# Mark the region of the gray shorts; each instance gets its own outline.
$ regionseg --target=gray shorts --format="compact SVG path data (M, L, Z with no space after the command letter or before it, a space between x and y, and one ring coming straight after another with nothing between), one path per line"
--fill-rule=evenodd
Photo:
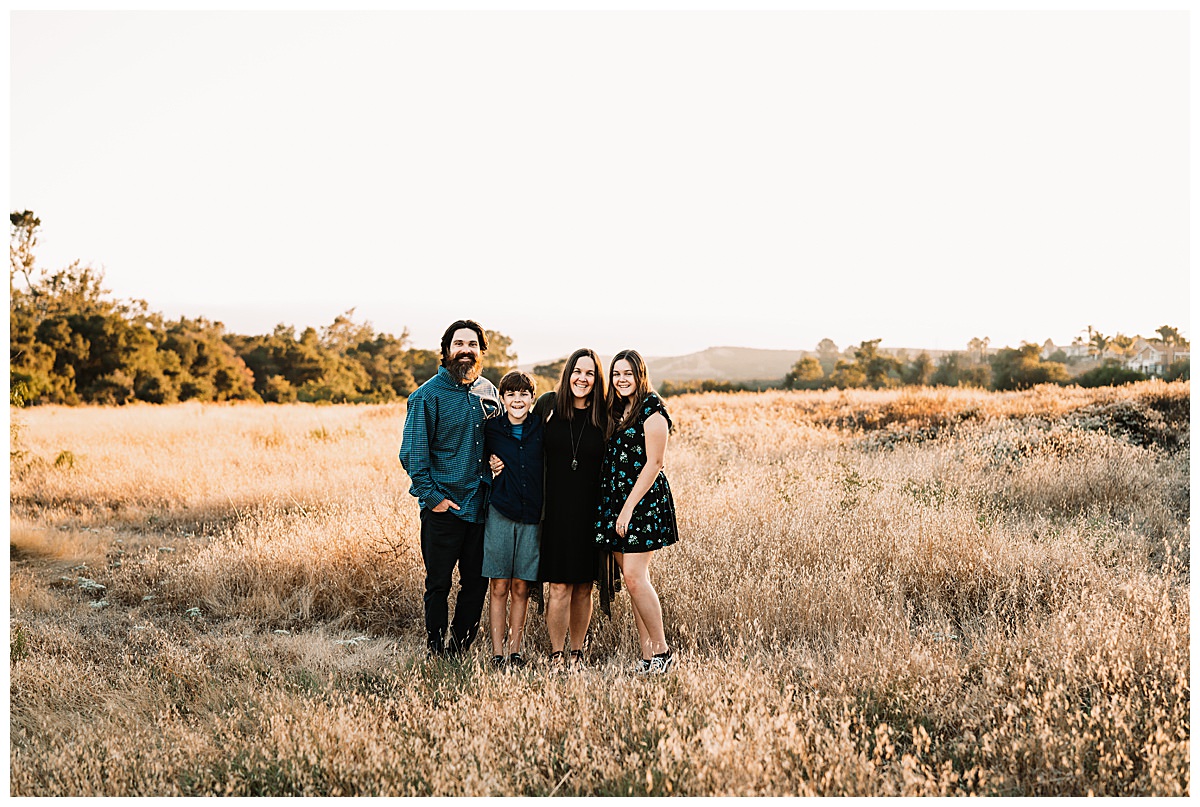
M484 577L494 579L519 579L532 582L537 580L540 559L539 544L540 525L522 523L511 520L493 508L489 508L485 522L484 537L484 554L482 572Z

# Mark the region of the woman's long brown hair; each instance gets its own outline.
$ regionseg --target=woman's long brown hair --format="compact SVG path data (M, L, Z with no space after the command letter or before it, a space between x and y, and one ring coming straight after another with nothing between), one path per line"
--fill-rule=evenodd
M614 357L610 366L609 376L611 380L617 361L624 360L628 362L635 376L635 391L628 399L622 397L617 391L615 386L610 384L608 396L608 409L610 429L609 435L628 427L632 423L646 396L652 389L644 360L636 350L629 349L618 352Z
M596 352L589 348L581 348L572 353L565 363L560 380L556 388L555 409L570 420L575 417L574 396L569 388L571 375L579 359L587 356L593 361L595 368L595 377L588 407L591 422L606 435L608 422L607 389L602 365Z

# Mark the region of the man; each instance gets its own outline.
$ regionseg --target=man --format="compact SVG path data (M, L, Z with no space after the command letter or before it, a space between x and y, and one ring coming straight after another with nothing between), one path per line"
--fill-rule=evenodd
M484 521L492 474L484 458L484 421L502 411L496 386L480 375L487 339L481 326L473 320L458 320L448 327L441 340L441 366L437 373L409 396L399 459L413 482L409 492L419 499L421 526L421 551L426 570L424 604L428 648L431 655L461 654L469 647L478 631L487 582L482 575ZM458 564L460 585L448 648L445 644L452 572Z

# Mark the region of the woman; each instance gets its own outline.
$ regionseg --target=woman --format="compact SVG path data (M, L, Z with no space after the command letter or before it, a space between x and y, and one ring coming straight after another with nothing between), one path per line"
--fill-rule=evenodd
M565 665L566 640L569 631L571 667L583 666L583 646L592 615L592 590L600 557L593 538L607 423L606 386L598 355L592 349L578 349L567 359L557 389L539 397L532 414L544 420L545 492L539 579L549 584L546 624L551 644L551 663Z
M649 577L649 565L654 552L679 540L672 494L663 470L671 420L661 399L651 388L644 360L634 349L617 352L611 364L608 402L609 434L601 475L601 499L596 526L596 543L601 547L613 551L630 597L639 636L641 652L638 673L662 674L671 671L677 660L666 642L660 601Z

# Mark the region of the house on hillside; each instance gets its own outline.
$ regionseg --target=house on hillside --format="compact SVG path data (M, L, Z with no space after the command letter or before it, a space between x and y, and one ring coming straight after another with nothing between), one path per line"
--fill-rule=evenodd
M1086 358L1090 356L1093 349L1093 345L1077 340L1073 341L1070 345L1061 346L1057 346L1051 339L1047 339L1043 345L1040 352L1040 358L1044 361L1059 350L1063 352L1067 359L1075 359Z
M1190 359L1190 348L1170 343L1138 337L1129 351L1129 357L1125 364L1127 368L1150 375L1162 376L1174 361Z

